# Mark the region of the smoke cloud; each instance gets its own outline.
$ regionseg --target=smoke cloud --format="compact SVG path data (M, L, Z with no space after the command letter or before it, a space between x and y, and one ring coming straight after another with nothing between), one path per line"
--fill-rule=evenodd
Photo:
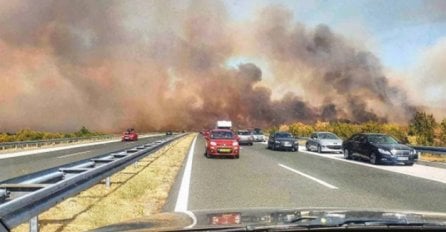
M238 127L263 127L298 121L334 120L345 119L356 122L372 120L401 122L410 118L413 107L399 88L389 84L379 60L370 52L351 46L347 40L331 31L329 27L322 25L312 28L294 22L290 11L281 7L271 6L262 10L253 21L237 24L230 20L223 3L216 1L190 1L181 3L169 1L64 1L42 0L37 4L33 1L3 1L0 7L0 131L9 131L24 128L64 131L77 129L83 125L96 130L111 132L134 126L137 130L199 129L213 126L217 119L231 119ZM257 63L255 59L229 66L234 57L255 57L263 62Z

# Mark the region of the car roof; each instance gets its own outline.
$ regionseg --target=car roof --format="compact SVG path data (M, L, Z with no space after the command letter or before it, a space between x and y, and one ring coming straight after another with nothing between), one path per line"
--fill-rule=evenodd
M290 132L280 131L279 132L275 132L275 134L292 134Z
M326 133L335 134L335 133L327 131L318 131L313 133L319 134Z
M379 133L358 133L354 135L363 135L367 136L374 135L385 135L387 134Z

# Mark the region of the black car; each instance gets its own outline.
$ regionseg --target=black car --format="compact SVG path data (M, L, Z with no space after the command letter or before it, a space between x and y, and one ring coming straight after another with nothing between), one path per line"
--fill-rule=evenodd
M296 140L293 135L287 132L276 132L271 134L268 140L268 144L267 147L268 149L277 150L285 150L298 151L299 146Z
M406 165L413 165L418 157L416 150L398 142L398 141L389 135L374 133L360 133L354 135L342 144L345 159L361 159L370 161L373 164L377 164L381 163L388 164L404 163Z

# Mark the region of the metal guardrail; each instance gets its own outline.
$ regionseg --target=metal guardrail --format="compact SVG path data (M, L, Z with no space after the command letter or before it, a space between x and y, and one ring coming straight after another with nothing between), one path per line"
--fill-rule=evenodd
M110 176L141 159L151 153L186 134L181 134L162 138L164 139L159 140L125 150L114 152L95 158L77 162L48 170L9 180L0 183L0 232L9 230L29 220L30 220L30 228L38 228L37 215L69 197L73 196L105 179L106 185L109 186L110 182Z
M67 143L71 143L80 141L91 140L93 141L98 140L117 138L117 136L115 135L103 135L99 136L86 137L66 138L57 139L41 140L22 141L12 142L8 142L0 143L0 150L12 149L32 147L40 147L46 145L58 144Z
M424 146L414 146L408 145L413 148L418 151L416 152L425 153L429 153L433 154L446 155L446 147L442 147Z

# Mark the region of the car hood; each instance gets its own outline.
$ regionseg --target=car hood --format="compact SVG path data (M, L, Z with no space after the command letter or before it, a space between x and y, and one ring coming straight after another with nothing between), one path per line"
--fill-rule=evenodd
M343 141L339 139L321 139L319 140L322 145L341 145Z
M216 146L232 146L233 142L237 142L236 141L235 139L212 139L209 141L214 142L218 145Z
M359 221L363 220L378 221L387 221L407 223L434 223L446 228L446 213L407 211L369 210L354 209L332 208L327 209L319 208L298 208L294 209L272 208L257 208L253 209L206 210L166 213L157 214L152 216L131 221L107 226L93 230L98 232L109 231L166 231L204 229L206 228L210 229L253 226L263 226L286 225L291 223L297 219L305 217L312 217L316 219L310 223L317 223L324 226L341 224L346 221Z
M380 148L388 150L393 150L391 149L400 150L411 150L413 149L405 145L401 144L372 144L378 148Z

